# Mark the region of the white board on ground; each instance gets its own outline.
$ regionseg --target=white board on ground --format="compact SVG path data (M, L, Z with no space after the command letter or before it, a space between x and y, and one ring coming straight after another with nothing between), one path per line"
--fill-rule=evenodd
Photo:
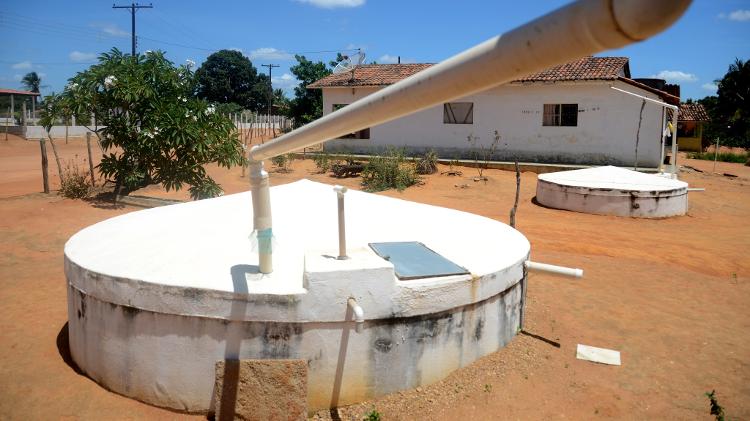
M578 344L577 347L577 353L576 358L583 360L606 364L621 366L620 353L621 352L613 350Z

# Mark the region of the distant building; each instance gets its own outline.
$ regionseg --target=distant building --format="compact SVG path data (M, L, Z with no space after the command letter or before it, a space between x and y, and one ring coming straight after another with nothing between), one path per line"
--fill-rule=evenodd
M702 104L698 103L681 103L679 107L677 135L679 150L699 152L703 150L703 133L704 125L709 121L709 117Z
M677 106L679 97L631 79L628 57L587 57L519 79L480 93L468 96L333 140L324 145L325 150L369 153L381 150L389 146L404 147L412 154L434 149L443 158L467 158L470 154L469 138L476 139L477 144L487 147L499 136L498 146L494 159L558 163L632 166L636 161L640 167L658 167L666 114L661 106L646 101L641 112L642 100L610 88L615 87ZM313 83L308 88L322 90L324 115L432 66L430 64L359 65L354 71L332 74Z

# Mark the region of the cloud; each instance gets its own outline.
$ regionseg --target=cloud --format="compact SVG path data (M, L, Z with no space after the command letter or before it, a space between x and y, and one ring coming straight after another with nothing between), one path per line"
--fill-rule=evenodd
M252 50L249 54L249 58L253 60L293 60L293 55L287 52L275 48L267 47Z
M722 13L719 14L719 18L726 19L739 22L750 21L750 10L743 10L742 9L733 11L728 14Z
M700 86L705 90L706 90L712 93L716 93L718 88L718 86L714 83L704 83L704 84Z
M387 54L383 54L385 55L380 56L376 61L381 64L390 64L397 63L398 61L398 56L394 56Z
M236 51L244 54L244 52L242 48L236 47L230 47L229 50L232 51Z
M694 82L698 80L697 76L693 74L677 70L663 70L655 75L649 76L652 78L656 78L663 79L667 81L672 83L679 82Z
M364 5L366 0L297 0L298 2L310 4L316 7L328 9L341 8L350 8L362 6Z
M100 31L108 35L116 37L130 37L130 33L120 28L118 25L110 23L94 23L89 26L100 29Z
M299 82L294 76L288 73L285 73L280 76L272 78L272 84L275 89L282 89L287 91L297 86Z
M97 54L93 53L88 53L77 51L72 51L69 55L70 60L74 62L82 62L91 61L95 59Z
M26 70L31 69L33 68L33 64L29 61L21 61L23 62L19 62L12 65L11 68L17 70Z

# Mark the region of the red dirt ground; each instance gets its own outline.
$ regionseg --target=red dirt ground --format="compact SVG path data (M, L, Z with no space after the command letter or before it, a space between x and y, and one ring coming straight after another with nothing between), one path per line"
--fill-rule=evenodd
M750 167L719 162L717 171L735 174L736 178L710 174L713 162L682 159L682 163L706 172L684 171L679 176L693 187L705 187L707 191L690 193L689 215L657 221L581 214L544 208L532 203L537 175L523 173L517 228L531 240L533 260L584 268L586 277L578 281L532 273L529 283L526 334L517 335L510 345L430 386L390 395L380 399L315 415L316 419L360 419L374 407L387 419L587 419L601 417L621 419L711 419L706 392L715 389L721 405L732 419L750 419L750 243ZM138 208L67 199L40 193L39 144L12 137L8 143L0 139L0 300L0 419L185 419L191 417L152 407L107 391L69 366L65 342L66 294L62 262L62 248L68 237L85 226ZM461 167L464 177L426 176L424 184L401 192L389 191L382 194L472 212L507 222L515 187L514 173L488 170L488 183L470 181L476 170ZM293 162L293 173L272 173L274 185L305 178L357 188L357 179L337 180L314 172L314 165L309 160ZM574 359L577 343L620 350L622 367L605 366ZM240 176L240 168L208 170L229 193L247 190L247 179ZM85 158L85 145L81 139L58 143L63 156ZM155 196L186 197L186 192L166 193L152 186L137 193ZM57 180L50 147L50 180Z

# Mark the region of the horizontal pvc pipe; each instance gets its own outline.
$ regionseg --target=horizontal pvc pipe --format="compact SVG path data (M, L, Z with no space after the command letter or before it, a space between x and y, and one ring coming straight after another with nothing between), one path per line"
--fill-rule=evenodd
M698 192L702 192L706 190L705 188L687 188L687 191L692 192L690 191Z
M643 40L664 30L680 17L692 0L580 0L550 13L500 36L495 37L457 55L357 101L274 140L251 150L250 160L262 160L339 137L343 135L386 122L445 102L491 88L568 61L609 49L619 48Z
M578 268L572 268L541 263L529 261L525 261L524 266L530 271L536 271L545 272L565 276L577 278L583 278L583 270Z

